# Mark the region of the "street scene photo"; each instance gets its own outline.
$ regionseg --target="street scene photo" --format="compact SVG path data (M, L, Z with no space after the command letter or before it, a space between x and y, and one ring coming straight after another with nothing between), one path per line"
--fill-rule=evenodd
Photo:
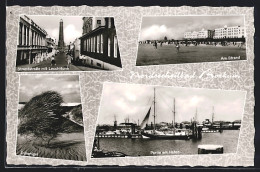
M113 17L92 17L70 16L48 16L26 15L21 15L19 19L16 66L16 72L29 72L52 71L87 71L110 70L119 70L122 68L120 55L114 19Z
M138 66L155 65L188 63L211 62L227 61L246 60L246 35L244 23L244 16L152 16L142 17L141 31L139 36L137 57L136 64Z
M86 157L85 142L82 109L79 84L79 75L21 75L20 79L18 113L18 127L17 137L16 154L22 156L40 157L58 159L62 159L80 161L86 161Z
M206 89L171 87L118 83L109 83L107 82L103 84L103 88L95 136L92 151L92 158L139 156L185 155L198 154L216 154L237 153L238 142L244 108L246 93L245 91L233 91Z

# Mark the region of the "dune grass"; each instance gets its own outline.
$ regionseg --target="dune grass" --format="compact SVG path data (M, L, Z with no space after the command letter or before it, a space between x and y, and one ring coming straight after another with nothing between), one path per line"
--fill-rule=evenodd
M35 138L18 135L17 142L16 155L32 156L59 159L73 160L82 161L86 161L86 156L85 145L84 134L85 133L81 132L79 133L59 133L58 137L52 140L52 142L47 146L42 144L42 141L38 139L35 140Z

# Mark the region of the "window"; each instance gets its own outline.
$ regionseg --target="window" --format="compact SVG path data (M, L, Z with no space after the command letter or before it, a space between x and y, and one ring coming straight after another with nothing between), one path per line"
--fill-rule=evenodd
M34 31L32 31L32 40L31 45L34 45Z
M34 45L37 45L37 33L35 31L34 38Z
M117 49L118 45L117 40L117 36L114 36L114 57L117 58Z
M97 20L96 28L100 27L101 25L101 20Z
M23 40L23 44L26 45L26 26L24 24L24 33L23 31L24 36Z
M27 45L29 45L29 28L27 28Z
M34 32L34 38L33 36L34 42L33 40L33 45L36 45L36 32Z
M89 39L88 38L86 39L87 43L87 48L86 46L88 52L89 50Z
M20 24L19 31L19 45L23 44L22 43L22 30L23 26L21 22Z
M108 28L111 28L111 18L108 18Z
M100 37L101 41L100 45L101 43L100 48L100 53L103 53L103 35L101 33Z
M25 51L23 55L25 56L23 56L23 60L25 60L27 57L27 53Z
M93 52L96 52L96 37L94 37L94 45L93 49L94 47Z
M37 45L37 33L35 31L35 38L34 36L35 41L34 39L34 45Z
M87 40L84 40L84 51L86 51L87 44Z
M94 52L94 37L92 37L92 52Z
M100 53L100 35L97 35L97 53Z
M91 39L91 52L93 52L93 36Z
M94 52L94 37L92 37L92 52Z
M90 52L91 51L90 46L91 48L91 42L89 37L88 39L88 51Z
M86 42L86 51L90 51L88 50L89 44L89 40L88 42L89 39L87 37Z
M96 66L101 67L101 64L99 63L96 64L98 65Z
M112 56L111 55L111 53L110 49L111 45L110 46L111 42L109 36L108 38L108 57Z

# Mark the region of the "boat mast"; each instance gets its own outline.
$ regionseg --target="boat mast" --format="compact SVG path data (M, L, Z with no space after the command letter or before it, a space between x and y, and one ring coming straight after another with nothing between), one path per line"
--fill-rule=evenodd
M213 105L212 117L212 124L213 126L214 118L214 107Z
M155 87L154 90L154 124L153 131L155 134Z
M195 118L194 120L197 124L197 106L196 109Z
M175 134L175 112L176 114L175 109L175 97L174 99L174 103L173 101L174 104L174 108L173 111L174 109L173 113L174 117L173 115L173 129Z

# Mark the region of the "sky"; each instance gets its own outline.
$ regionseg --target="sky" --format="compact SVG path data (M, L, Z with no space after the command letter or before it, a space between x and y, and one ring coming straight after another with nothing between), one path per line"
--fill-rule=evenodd
M80 92L79 80L79 76L77 75L21 75L20 77L19 98L19 102L28 102L29 100L35 96L40 94L46 91L56 91L62 95L64 103L81 103Z
M71 42L72 42L77 38L81 36L82 36L82 30L83 22L82 17L68 16L56 16L52 15L48 16L38 16L28 15L28 17L32 19L34 22L48 33L49 37L57 39L56 40L56 44L58 44L59 36L59 27L60 19L64 20L63 21L64 39L65 44L67 45Z
M197 118L199 122L212 118L212 110L214 105L214 121L222 120L227 121L241 120L244 107L245 97L246 93L242 91L229 91L205 89L183 88L155 86L130 84L110 83L104 83L103 88L98 120L98 124L113 124L114 116L116 116L117 122L120 123L125 122L125 118L129 118L129 122L141 123L152 104L153 100L154 89L155 87L156 117L156 123L163 122L172 122L173 118L173 101L175 97L175 108L176 114L175 118L176 122L190 121L195 115L196 109L197 107ZM153 119L153 105L152 107L152 111L150 115L149 124Z
M153 16L149 17L143 17L141 26L140 41L147 40L163 39L165 36L169 39L183 39L184 35L185 32L192 31L199 31L203 29L207 29L212 30L216 28L220 28L225 26L223 25L232 26L244 26L244 16L157 16Z

